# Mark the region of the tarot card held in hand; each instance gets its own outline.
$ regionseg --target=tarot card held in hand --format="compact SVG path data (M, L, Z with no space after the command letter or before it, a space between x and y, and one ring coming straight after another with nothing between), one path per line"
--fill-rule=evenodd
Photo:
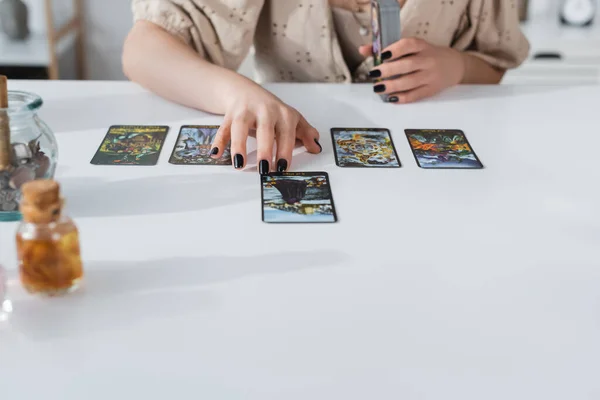
M332 128L332 135L333 145L335 154L336 162L339 167L364 167L368 168L377 167L393 167L397 168L401 166L389 130L385 129L374 129L366 128L362 129L340 128Z
M481 169L483 166L470 145L464 133L459 130L405 130L406 134L418 165L422 168L433 169Z
M212 159L210 153L212 148L212 144L220 126L183 126L180 131L176 144L170 158L169 162L173 164L194 165L231 165L232 162L231 158L230 145L225 149L221 158L217 159Z
M156 165L167 134L169 129L169 126L112 126L109 130L92 160L91 163L97 165Z
M336 211L334 206L328 174L324 172L298 172L294 173L278 173L262 176L262 209L263 221L269 223L333 223L337 221Z
M372 46L373 57L375 66L381 65L383 61L381 57L383 45L382 37L381 32L381 21L379 3L380 2L372 0L371 3L371 24L373 41Z

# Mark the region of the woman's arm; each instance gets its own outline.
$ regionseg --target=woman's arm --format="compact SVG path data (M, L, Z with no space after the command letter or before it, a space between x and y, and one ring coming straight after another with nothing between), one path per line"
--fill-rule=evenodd
M463 58L464 71L462 79L460 83L465 84L496 84L500 83L505 74L505 70L501 70L494 67L478 57L467 53L462 53L457 51Z
M246 88L259 87L255 83L235 72L208 62L181 40L153 23L145 21L137 21L133 27L124 44L123 57L123 69L126 77L163 97L186 106L217 114L224 114L228 104L237 92Z

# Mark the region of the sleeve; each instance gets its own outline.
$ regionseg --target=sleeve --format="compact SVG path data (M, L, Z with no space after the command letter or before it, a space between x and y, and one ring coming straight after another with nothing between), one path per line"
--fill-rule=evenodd
M154 23L185 42L207 60L217 65L233 70L237 70L246 57L253 43L254 36L263 5L265 0L132 0L132 7L134 22L142 20Z
M495 67L502 69L510 69L518 67L527 59L530 49L530 44L521 30L517 7L515 5L516 0L471 0L466 16L469 21L466 25L467 27L455 42L455 48L478 57Z

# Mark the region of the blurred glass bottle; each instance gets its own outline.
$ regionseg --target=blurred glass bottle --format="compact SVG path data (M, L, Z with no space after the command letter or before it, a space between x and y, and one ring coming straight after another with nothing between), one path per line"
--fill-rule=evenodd
M36 180L25 184L22 188L23 196L20 207L23 219L18 228L16 239L21 282L27 291L31 293L51 296L65 294L77 289L83 277L83 269L80 253L79 236L78 231L73 221L67 216L63 214L63 200L60 196L60 189L58 183L52 180Z

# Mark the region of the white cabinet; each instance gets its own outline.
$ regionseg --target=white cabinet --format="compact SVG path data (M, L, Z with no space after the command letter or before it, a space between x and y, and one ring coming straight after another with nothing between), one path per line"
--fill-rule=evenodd
M27 2L30 9L30 24L33 28L30 37L23 41L12 41L0 34L0 67L8 68L12 67L21 68L38 68L46 71L46 76L51 79L67 78L72 79L76 77L81 79L85 78L82 5L82 0L31 0ZM37 25L43 25L42 29Z
M541 22L532 22L524 24L523 29L532 46L530 58L521 68L508 72L503 83L509 84L573 85L582 84L600 84L600 20L596 20L595 25L587 28L564 27L557 20L549 19ZM555 55L561 57L558 59L539 58L544 55Z

